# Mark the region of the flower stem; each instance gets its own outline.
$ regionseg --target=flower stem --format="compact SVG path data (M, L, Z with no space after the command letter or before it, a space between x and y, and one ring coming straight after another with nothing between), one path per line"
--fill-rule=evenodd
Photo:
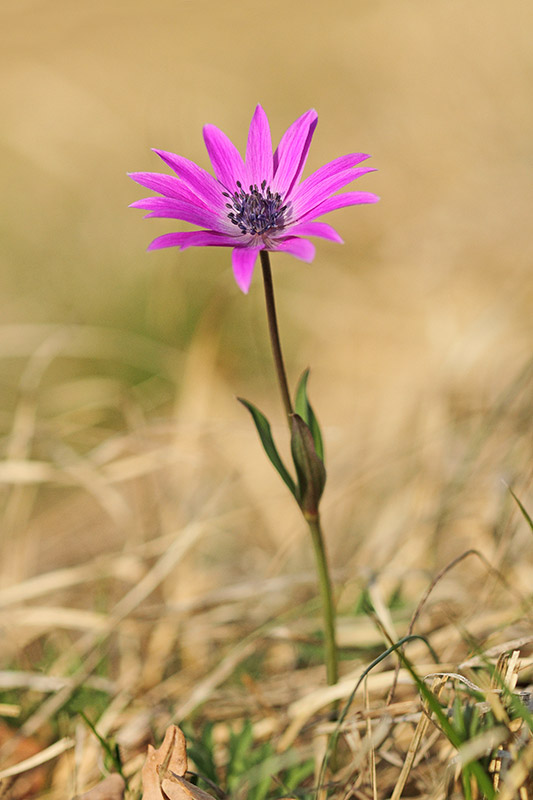
M293 409L290 397L284 363L281 349L275 303L271 268L268 251L261 250L260 255L263 277L267 315L272 349L277 376L283 403L290 427L291 417L293 413Z
M335 685L338 680L338 663L335 628L335 610L331 582L328 568L327 559L318 512L314 517L305 516L311 533L315 555L322 605L324 624L327 680L328 685Z
M332 589L322 531L318 512L310 514L301 509L309 527L313 543L323 612L325 640L327 683L334 686L338 680L338 663L335 628L335 610ZM268 251L261 250L260 255L263 277L267 315L273 356L284 407L290 428L294 412L290 396L280 342L274 295L272 275Z

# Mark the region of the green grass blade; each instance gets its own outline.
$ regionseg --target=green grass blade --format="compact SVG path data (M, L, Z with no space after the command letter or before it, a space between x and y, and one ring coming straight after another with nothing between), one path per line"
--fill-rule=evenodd
M411 675L420 693L426 702L430 710L434 713L443 732L457 750L468 738L465 733L461 734L450 720L445 710L441 705L437 697L418 675L401 650L399 656L405 667ZM474 776L479 788L487 800L493 800L495 796L495 791L490 777L480 762L472 761L463 766L462 772L465 792L470 792L470 773Z
M182 725L183 730L186 736L188 743L188 754L194 763L198 773L203 779L216 784L218 776L214 756L214 751L215 747L213 735L213 723L207 723L202 731L201 738L197 740L194 736L192 731L188 726Z
M529 526L533 532L533 520L520 500L513 490L508 486L510 492L512 496L516 502L521 512Z
M117 745L110 742L105 739L100 735L91 721L83 711L79 710L78 712L99 742L102 748L118 774L124 779L126 787L129 785L123 771L122 762L119 749Z

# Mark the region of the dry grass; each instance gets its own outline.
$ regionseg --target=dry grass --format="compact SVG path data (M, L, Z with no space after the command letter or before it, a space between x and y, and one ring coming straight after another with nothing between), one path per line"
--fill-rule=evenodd
M83 708L103 737L118 741L134 798L147 742L160 740L169 722L185 722L197 737L212 722L215 758L224 765L230 734L250 719L256 747L271 740L278 766L313 759L317 776L329 732L328 703L348 700L358 678L377 655L410 630L427 637L439 659L418 639L404 651L421 676L449 671L480 683L484 656L495 666L502 653L521 652L506 680L522 691L531 681L532 532L508 490L510 485L531 514L532 263L530 170L533 115L528 98L533 59L530 44L531 4L525 0L457 2L354 2L271 4L188 2L63 4L55 0L20 0L1 12L3 117L0 162L9 189L0 201L3 224L0 348L1 511L0 562L0 777L7 797L64 798L86 790L101 774L103 749L76 711ZM292 383L307 364L312 366L310 392L325 431L328 473L323 515L338 597L342 676L339 686L327 689L320 659L320 620L309 541L287 491L268 466L236 394L248 397L269 413L282 448L288 448L271 371L259 281L245 300L233 285L225 252L143 255L143 247L169 224L142 222L125 206L139 195L123 178L125 171L157 168L149 146L166 147L206 164L200 132L203 122L215 122L240 144L256 101L269 112L275 139L297 114L314 105L321 116L309 168L354 148L370 152L378 169L361 187L383 195L379 206L337 212L344 248L323 243L311 268L281 257L274 265L280 319ZM354 697L342 728L338 764L328 775L337 798L440 797L461 793L455 750L422 710L419 694L403 667L393 696L397 659L392 655L374 668ZM451 703L461 689L456 679L438 688ZM529 770L531 743L524 744L522 769ZM45 765L28 774L31 757Z
M281 753L321 759L323 736L333 728L323 717L331 700L346 701L371 658L411 629L426 636L440 657L433 663L423 642L409 644L406 653L421 675L450 672L478 678L472 655L478 649L495 663L501 652L521 650L520 686L529 684L531 669L530 567L527 558L531 533L502 481L503 472L527 504L531 368L526 369L489 412L454 430L454 419L424 447L404 444L404 451L333 480L325 505L340 608L339 637L345 658L339 686L326 688L318 651L319 621L311 559L300 523L283 490L267 472L248 419L202 423L176 418L150 418L132 389L120 398L133 422L130 430L112 432L92 415L102 411L90 399L91 380L84 378L83 405L42 416L58 386L46 388L31 381L48 340L44 335L40 354L28 363L14 414L8 456L3 463L5 531L2 560L4 586L0 594L3 641L0 686L8 718L19 734L4 743L5 756L20 738L36 741L42 758L52 760L50 799L81 790L97 777L102 750L75 712L80 708L97 720L100 735L118 740L134 792L146 742L159 739L169 723L193 719L196 731L213 722L218 758L223 762L229 728L251 719L257 743L269 739ZM368 675L365 691L355 696L342 729L343 767L335 777L342 791L366 797L374 782L377 798L390 795L406 762L410 765L408 794L440 796L452 752L433 725L419 734L419 747L409 745L422 720L418 696L405 669L400 670L394 699L389 696L395 677L395 659L391 656ZM198 368L180 385L182 397L229 393L210 369L202 376L209 388L198 386ZM375 620L357 611L364 593L374 609ZM431 578L451 555L455 561L431 584ZM89 446L75 448L61 440L73 437Z

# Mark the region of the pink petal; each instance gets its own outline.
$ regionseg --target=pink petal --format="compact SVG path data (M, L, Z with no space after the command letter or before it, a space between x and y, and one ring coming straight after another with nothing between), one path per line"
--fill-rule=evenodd
M245 190L250 185L257 184L259 187L264 179L270 185L273 171L273 160L271 136L267 115L259 104L255 110L249 130L246 153L246 181Z
M129 177L141 185L167 197L171 197L198 205L202 205L201 201L197 197L186 184L175 177L164 174L156 173L139 172L137 173L128 173Z
M361 153L354 153L339 157L327 163L321 167L304 180L299 186L294 188L293 197L299 196L302 193L321 184L323 180L340 173L353 167L362 161L370 157L369 155Z
M371 157L367 154L361 153L354 153L339 157L325 164L305 179L295 192L299 192L305 187L315 185L331 175L336 174L350 168Z
M380 198L372 193L362 192L346 192L329 198L320 203L300 217L300 222L306 222L334 210L344 207L353 205L374 203L378 202Z
M271 185L273 190L278 192L286 197L295 183L299 180L306 161L312 137L318 121L318 116L316 110L312 109L305 113L292 124L284 134L274 155L274 177Z
M226 135L214 125L209 124L204 126L203 131L204 139L215 174L217 178L230 192L234 192L236 188L236 180L242 180L245 173L244 163L242 158L236 147Z
M153 149L161 159L171 167L206 204L212 207L223 207L225 198L223 196L219 185L214 177L193 162L181 156L161 150Z
M351 169L346 169L339 172L326 175L320 180L312 183L308 183L308 179L298 186L291 198L293 210L293 215L298 218L319 203L326 199L333 193L347 185L363 175L376 169L367 167L365 168Z
M307 222L303 223L299 223L290 227L290 234L297 236L314 236L333 241L342 244L343 240L335 229L327 223L321 222Z
M200 206L174 199L157 197L151 197L136 201L130 205L130 207L143 209L152 212L146 216L151 218L155 217L160 218L179 219L197 225L218 229L227 234L228 225L225 222L219 215L214 213L204 206Z
M202 230L200 231L194 231L171 233L165 234L154 239L149 246L148 250L156 250L171 247L178 247L181 251L193 246L219 246L226 247L235 246L236 243L234 237L225 236L214 231Z
M246 295L248 293L257 256L261 248L236 247L232 252L232 263L234 275L238 286Z
M292 255L303 261L310 262L313 260L315 253L315 248L313 244L306 239L294 237L295 238L289 238L281 242L277 243L273 250L287 253Z

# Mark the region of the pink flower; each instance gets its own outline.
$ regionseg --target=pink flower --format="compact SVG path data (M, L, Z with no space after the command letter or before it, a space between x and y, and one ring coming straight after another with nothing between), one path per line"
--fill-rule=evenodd
M236 282L243 292L248 292L259 250L286 252L308 263L314 259L315 247L306 237L314 236L342 243L341 237L329 224L313 221L329 212L346 206L377 202L379 197L366 191L332 194L373 168L352 168L370 156L360 153L349 154L331 161L300 182L318 117L315 110L308 110L290 126L273 153L268 119L262 107L258 104L250 125L245 160L225 134L212 124L204 126L203 135L216 178L184 157L160 150L154 150L178 176L142 172L129 174L135 181L160 195L133 202L130 206L150 211L146 216L177 219L201 226L201 230L171 233L160 236L150 244L149 250L176 246L183 250L192 246L212 246L233 247L232 262Z

